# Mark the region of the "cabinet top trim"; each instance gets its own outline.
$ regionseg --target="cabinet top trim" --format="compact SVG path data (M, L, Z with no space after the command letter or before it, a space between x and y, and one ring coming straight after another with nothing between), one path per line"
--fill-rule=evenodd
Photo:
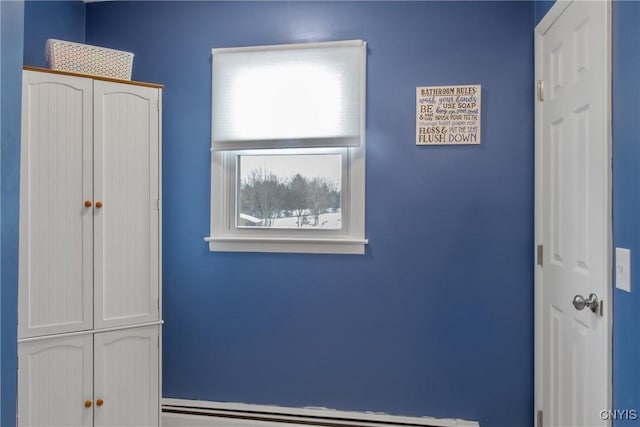
M25 65L22 70L28 71L43 72L55 74L80 77L89 78L96 80L112 82L118 83L122 83L134 85L161 89L165 85L159 84L118 79L100 76L96 76L87 74L78 73L56 70Z

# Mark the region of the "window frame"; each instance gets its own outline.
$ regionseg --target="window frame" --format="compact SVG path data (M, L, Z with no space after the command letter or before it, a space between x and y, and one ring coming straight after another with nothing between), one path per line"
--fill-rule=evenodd
M368 241L365 237L365 163L366 59L366 42L362 42L364 46L360 125L360 145L355 147L299 148L295 149L283 148L240 150L211 150L211 187L210 236L205 238L211 252L266 252L299 253L354 254L364 254ZM342 229L301 229L236 227L239 176L238 155L263 154L292 155L299 154L325 154L342 153L341 212ZM279 48L296 44L275 46ZM266 50L272 46L262 46ZM341 42L329 42L337 45Z
M341 148L343 168L341 195L342 229L338 230L263 228L236 227L238 174L237 157L241 151L212 151L211 204L211 236L205 239L209 242L210 251L327 253L346 254L363 254L368 240L364 238L364 206L365 202L364 157L364 144L357 148ZM335 153L336 149L300 149L306 151Z

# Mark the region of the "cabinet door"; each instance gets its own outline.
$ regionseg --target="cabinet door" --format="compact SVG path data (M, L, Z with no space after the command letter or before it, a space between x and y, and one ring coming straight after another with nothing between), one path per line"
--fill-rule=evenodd
M25 71L23 81L22 137L21 150L19 274L19 338L91 329L93 324L93 207L85 207L85 201L93 201L93 131L93 83L91 79Z
M95 118L94 126L95 174L95 200L103 205L95 213L95 327L99 328L139 323L158 320L159 256L159 89L100 81L95 81L94 86Z
M92 402L93 390L92 384L93 372L93 336L89 334L80 336L48 339L18 344L19 367L18 372L18 426L39 427L68 427L93 426L93 406L86 407L84 402Z
M94 387L96 403L100 399L103 403L95 409L95 427L113 426L128 427L158 426L159 420L159 326L142 327L95 334L95 368Z

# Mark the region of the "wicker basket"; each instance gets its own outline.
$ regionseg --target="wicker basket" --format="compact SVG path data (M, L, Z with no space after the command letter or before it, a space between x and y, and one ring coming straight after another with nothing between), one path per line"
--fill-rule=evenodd
M46 41L45 57L50 69L73 72L125 80L130 80L131 76L134 54L129 52L111 49L78 43L54 39L50 39Z

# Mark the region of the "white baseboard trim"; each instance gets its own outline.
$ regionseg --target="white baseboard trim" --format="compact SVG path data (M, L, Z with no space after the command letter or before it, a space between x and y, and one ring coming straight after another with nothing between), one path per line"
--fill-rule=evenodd
M390 426L413 427L479 427L479 422L456 419L439 419L427 417L409 417L370 412L359 412L341 411L324 408L295 408L239 403L215 402L207 401L164 398L162 402L162 427L294 427L298 426L345 427L383 427Z

